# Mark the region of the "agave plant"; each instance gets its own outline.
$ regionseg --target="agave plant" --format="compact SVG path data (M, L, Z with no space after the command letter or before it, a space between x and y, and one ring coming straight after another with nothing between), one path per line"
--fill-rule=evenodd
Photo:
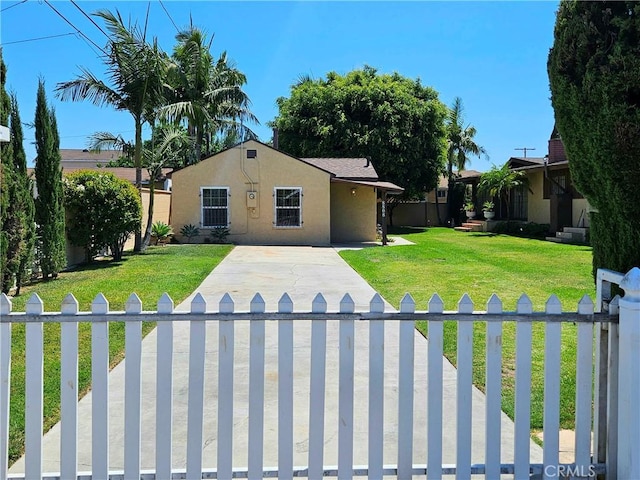
M181 228L180 233L182 236L187 238L189 244L190 242L191 244L191 238L196 237L200 234L199 229L199 228L192 224L188 224L186 225L185 225Z
M171 226L161 221L157 221L152 226L152 236L155 240L155 244L156 246L159 242L162 243L173 233Z

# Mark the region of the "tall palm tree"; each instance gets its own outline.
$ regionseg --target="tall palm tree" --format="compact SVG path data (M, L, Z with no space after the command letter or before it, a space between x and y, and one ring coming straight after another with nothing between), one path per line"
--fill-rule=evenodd
M464 170L467 164L470 160L469 155L479 156L486 155L485 149L481 146L474 142L474 138L477 132L475 127L471 125L465 126L464 115L464 108L460 97L455 97L452 106L449 111L447 126L447 166L448 184L447 215L450 222L454 217L452 201L455 182L454 167L459 171Z
M246 81L246 76L235 67L224 51L216 61L210 51L213 38L208 41L205 33L191 24L188 28L178 33L176 37L177 42L172 58L175 66L171 71L171 82L174 88L174 95L167 106L161 108L159 113L161 117L177 122L186 121L189 134L194 137L194 146L193 163L200 161L203 156L209 155L211 146L218 134L224 135L230 132L235 132L243 139L246 135L255 139L255 135L245 124L259 122L250 110L250 100L242 88Z
M134 163L136 169L136 187L141 190L142 148L142 125L153 117L153 112L160 105L168 87L166 80L168 69L168 57L159 48L155 39L151 44L146 41L146 28L142 29L136 24L125 25L121 16L117 9L115 15L106 9L93 14L103 19L110 34L104 59L108 73L108 83L102 81L85 68L81 68L81 72L74 80L59 83L55 90L57 96L63 100L80 101L87 100L98 106L108 105L118 110L127 111L133 116L135 126ZM140 251L142 247L141 231L137 231L134 251Z

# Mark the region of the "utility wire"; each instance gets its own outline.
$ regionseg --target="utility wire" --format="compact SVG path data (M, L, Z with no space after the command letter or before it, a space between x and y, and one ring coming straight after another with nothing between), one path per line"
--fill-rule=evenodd
M26 39L9 42L3 42L2 45L3 46L14 44L30 42L35 41L48 39L66 36L73 35L78 35L74 32L70 32L68 33L60 34L41 37L35 38Z
M179 29L169 13L164 4L162 0L159 0L159 2L163 9L178 33L180 33L180 29Z
M70 0L73 5L92 23L104 34L107 39L110 39L109 35L93 20L93 18L86 13L74 0Z
M106 51L101 47L99 46L92 40L75 26L51 4L49 0L44 0L45 3L59 16L75 30L85 39L88 41L101 51L106 57L108 55Z
M28 0L23 0L21 1L16 3L2 9L0 12L3 12L16 6L22 4L26 2Z

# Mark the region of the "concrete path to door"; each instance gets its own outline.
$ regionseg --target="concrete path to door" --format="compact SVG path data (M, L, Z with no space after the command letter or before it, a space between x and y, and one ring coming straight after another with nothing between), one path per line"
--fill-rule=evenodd
M193 296L199 292L206 298L208 311L217 311L220 299L227 291L235 301L236 311L248 311L251 298L259 291L265 301L267 311L276 311L279 298L286 292L292 297L295 311L310 311L312 299L321 291L327 300L328 311L337 311L340 299L347 292L353 297L357 311L368 310L369 303L375 292L338 254L335 248L238 246L217 266L194 293L175 309L188 312ZM300 321L294 327L294 466L305 466L308 462L309 383L310 325ZM237 321L235 328L234 427L233 442L235 467L246 467L248 457L248 421L249 321ZM184 468L186 459L189 331L187 322L174 326L174 379L173 468ZM357 322L355 332L355 361L354 464L367 465L368 389L368 322ZM385 408L384 464L397 464L397 431L398 325L390 321L385 327ZM325 416L325 466L338 465L338 322L329 322L327 330L327 348ZM265 468L277 466L277 360L277 324L268 322L266 327L264 461ZM143 341L142 432L142 469L153 469L155 458L155 397L156 336L153 330ZM207 327L205 386L205 413L203 461L205 467L215 467L217 447L217 325ZM426 464L427 405L426 382L428 341L416 331L414 336L415 356L414 438L413 459L414 464ZM124 361L110 372L110 469L122 469L124 461L123 441ZM455 464L456 440L456 369L444 359L443 464ZM91 392L79 402L79 471L91 469ZM473 388L472 463L484 463L485 397L480 391ZM58 423L44 438L44 467L46 471L59 471L60 425ZM513 424L504 413L502 419L502 463L513 462ZM539 463L542 459L542 449L531 442L531 462ZM24 458L10 469L15 473L24 471Z

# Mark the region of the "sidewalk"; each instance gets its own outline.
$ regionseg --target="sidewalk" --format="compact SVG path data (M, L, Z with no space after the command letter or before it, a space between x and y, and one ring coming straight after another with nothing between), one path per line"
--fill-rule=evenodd
M369 301L376 292L341 259L334 248L237 246L208 276L194 294L176 308L186 312L195 293L200 292L208 302L207 311L217 311L220 299L227 292L234 298L236 311L247 311L252 297L259 291L265 301L267 311L277 310L277 302L285 291L292 297L295 311L310 311L312 300L319 291L324 294L329 311L337 311L340 299L347 291L352 297L358 310L368 310ZM310 328L306 321L294 326L294 465L307 465ZM234 466L247 466L249 321L238 321L235 325L234 432ZM174 327L174 375L173 468L184 468L186 455L186 423L188 349L189 329L186 323ZM367 465L368 389L368 322L357 322L355 332L355 361L354 464ZM384 464L397 464L397 415L398 325L388 322L385 328L385 428ZM277 324L266 322L264 467L277 467ZM142 433L142 469L153 469L155 457L155 386L156 336L154 330L143 340ZM205 417L203 455L205 467L215 467L217 446L217 325L209 325L207 329L207 352L205 376ZM337 435L338 375L337 322L328 322L327 334L325 445L325 465L337 465ZM416 464L426 463L426 358L427 340L416 331L414 339L415 355L414 439L413 460ZM110 469L123 468L123 443L124 361L110 372ZM444 359L443 463L455 463L455 428L456 370ZM91 396L90 392L79 404L79 471L89 470L91 461ZM472 462L484 463L485 399L483 393L473 388ZM59 423L44 437L44 467L46 471L59 471ZM513 462L513 424L504 413L502 419L502 463ZM542 450L531 442L531 462L541 462ZM24 471L24 458L11 468L11 473Z

